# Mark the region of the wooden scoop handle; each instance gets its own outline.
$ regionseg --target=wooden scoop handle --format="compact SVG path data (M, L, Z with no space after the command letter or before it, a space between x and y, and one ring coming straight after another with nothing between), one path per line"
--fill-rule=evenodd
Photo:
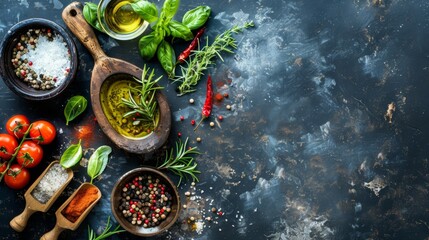
M64 21L68 27L84 46L86 47L93 57L95 61L103 57L106 57L106 55L103 51L92 28L86 21L83 16L82 10L84 6L78 2L73 2L66 7L65 7L62 13L62 17Z
M22 213L14 218L10 221L10 225L14 230L18 232L22 232L26 226L29 218L36 210L34 210L28 207L28 205L27 205Z
M54 228L49 232L45 233L40 239L41 240L57 240L61 232L66 229L60 227L57 223Z

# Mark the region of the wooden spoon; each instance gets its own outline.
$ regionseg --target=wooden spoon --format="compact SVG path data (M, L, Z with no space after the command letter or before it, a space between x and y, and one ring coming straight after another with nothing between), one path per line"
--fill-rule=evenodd
M26 192L24 196L26 203L25 208L22 213L14 218L10 221L10 225L15 231L19 232L23 231L27 224L28 220L32 214L38 211L43 212L47 212L69 183L73 177L73 171L67 168L68 177L66 181L54 194L46 203L40 203L37 199L33 197L32 193L34 189L39 183L51 167L55 164L59 164L59 161L53 161L36 180L30 187Z
M168 138L171 126L171 115L169 106L165 95L158 90L156 96L160 112L160 117L158 125L151 134L141 139L135 139L127 138L118 133L111 125L105 115L101 106L100 93L101 88L104 82L113 76L120 74L125 74L140 79L142 74L142 70L136 66L132 64L116 58L107 57L101 48L91 26L87 23L82 14L82 4L78 2L73 2L66 7L62 13L62 17L67 26L88 50L92 56L95 62L92 74L90 86L90 91L92 107L97 120L104 133L119 147L127 151L140 154L150 152L162 146Z
M76 230L96 204L100 199L102 195L100 190L94 185L88 182L81 184L81 186L77 189L75 191L59 209L55 212L56 218L56 224L54 228L49 232L46 233L39 239L44 240L56 240L60 234L63 230L68 229L73 231ZM69 221L61 212L67 207L70 202L81 189L86 188L91 186L97 188L98 192L97 199L89 205L86 209L75 222Z

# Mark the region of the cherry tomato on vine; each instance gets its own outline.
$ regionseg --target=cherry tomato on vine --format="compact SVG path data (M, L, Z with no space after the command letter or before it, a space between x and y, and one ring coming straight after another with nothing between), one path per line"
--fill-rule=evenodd
M19 164L24 167L31 168L36 167L41 161L43 157L43 150L41 146L36 143L32 141L24 141L21 146L20 150L18 150L17 157L16 157Z
M12 155L14 154L15 150L18 146L18 142L17 142L16 138L8 134L2 133L4 134L0 134L0 158L4 160L8 160L11 159Z
M4 177L4 180L7 186L13 189L21 189L23 188L29 183L30 177L29 171L25 168L22 167L18 164L13 164L7 172Z
M21 139L24 135L27 130L28 130L30 123L30 122L26 116L19 114L17 115L15 115L9 118L6 124L6 130L9 134L18 138L19 139Z
M56 130L55 126L51 123L47 121L41 120L34 122L31 129L29 134L33 141L39 144L40 144L44 145L49 144L53 141L56 135Z

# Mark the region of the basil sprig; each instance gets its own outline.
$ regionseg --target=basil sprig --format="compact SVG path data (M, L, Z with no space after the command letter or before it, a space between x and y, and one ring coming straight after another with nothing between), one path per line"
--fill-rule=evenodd
M83 113L87 106L87 100L82 96L76 95L78 96L73 96L73 97L69 99L64 110L64 115L66 119L66 125L68 125L68 123L74 119L82 113Z
M167 41L163 40L159 46L157 52L157 56L159 61L164 69L167 73L171 73L173 72L176 59L174 50L173 48Z
M139 14L144 20L150 23L158 20L158 10L155 4L144 0L145 1L140 1L134 2L130 4L134 11L135 12Z
M108 157L109 155L112 151L111 147L104 145L96 149L89 159L87 168L87 172L91 179L90 183L92 183L95 178L102 174L106 167L108 162Z
M191 30L195 30L200 28L204 25L211 13L211 8L207 6L199 6L195 8L186 12L182 19L182 23L186 26Z
M65 150L60 159L60 163L63 168L70 168L77 164L82 158L83 154L83 150L81 144L81 140L78 140L80 141L76 144L71 145Z
M104 32L98 20L97 13L97 11L98 5L94 3L90 2L86 2L83 8L83 15L85 20L93 27L101 32Z
M155 13L159 12L154 9L154 5L149 3L145 0L141 0L132 5L133 9L144 19L152 25L153 32L141 38L139 44L140 54L144 59L149 60L156 55L164 70L168 73L169 77L174 77L175 53L170 43L165 40L166 37L180 38L186 41L189 41L193 39L193 35L192 30L198 29L205 24L209 17L211 10L209 6L201 6L187 12L183 18L182 23L174 20L173 19L178 10L180 4L180 0L165 0L158 17L155 17Z

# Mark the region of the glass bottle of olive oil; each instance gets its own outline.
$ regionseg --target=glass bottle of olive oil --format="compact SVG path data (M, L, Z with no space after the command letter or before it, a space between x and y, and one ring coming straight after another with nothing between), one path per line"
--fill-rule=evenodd
M119 34L126 34L134 32L142 26L145 21L135 12L130 4L133 0L111 0L107 5L104 12L104 18L106 23L111 30Z

